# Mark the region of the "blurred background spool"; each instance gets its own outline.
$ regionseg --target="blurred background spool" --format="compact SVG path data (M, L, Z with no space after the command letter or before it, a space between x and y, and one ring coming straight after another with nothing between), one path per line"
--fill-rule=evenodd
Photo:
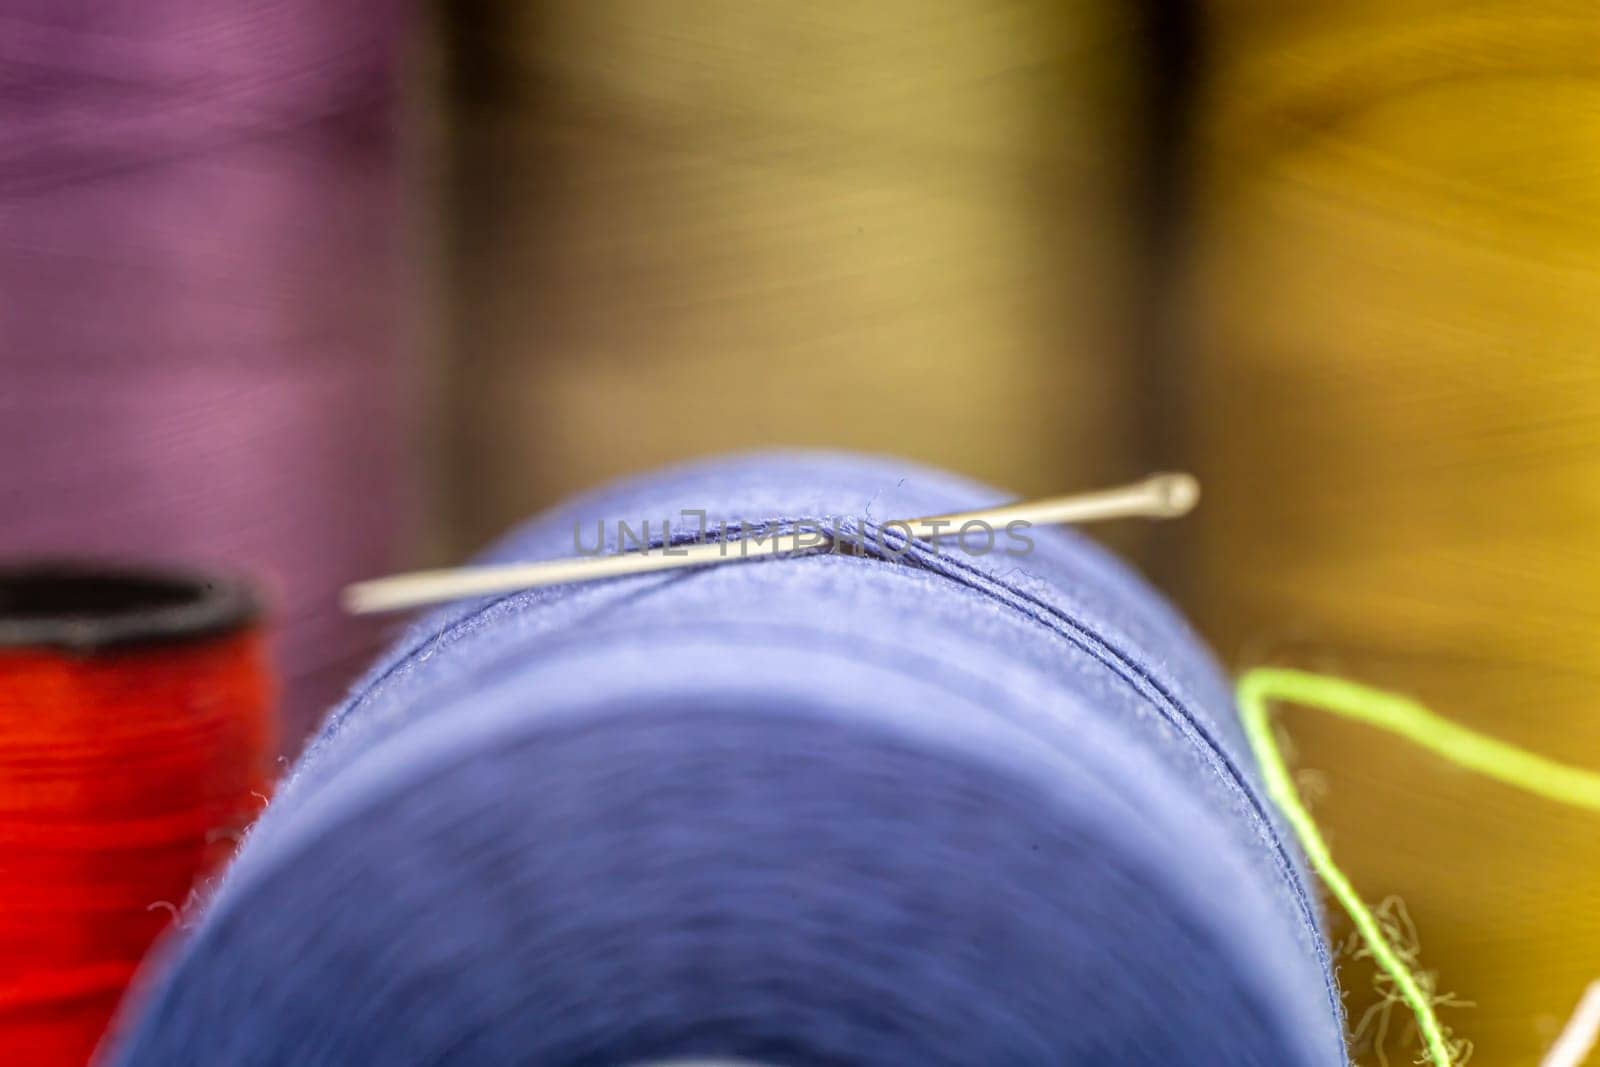
M705 451L768 445L861 448L949 465L1029 494L1116 482L1151 469L1137 446L1134 200L1144 187L1129 181L1143 146L1142 87L1128 59L1142 47L1142 10L1089 0L1063 5L1036 0L794 4L696 1L568 4L481 0L444 15L447 303L440 341L450 373L440 373L438 559L457 560L520 516L599 479Z
M263 643L252 596L235 583L189 575L57 566L0 571L0 976L0 1062L37 1067L83 1067L147 948L188 902L192 887L224 861L271 788L275 739Z
M1193 460L1208 497L1189 530L1197 546L1187 603L1233 664L1282 659L1406 691L1473 726L1550 755L1591 763L1600 749L1600 552L1600 128L1600 21L1591 3L1211 3L1206 6L1207 83L1199 117L1200 186L1187 347L1194 361ZM1591 891L1600 845L1590 821L1434 763L1358 728L1307 717L1291 721L1303 764L1325 772L1331 788L1319 811L1354 882L1373 900L1398 892L1419 922L1423 965L1475 1008L1445 1013L1487 1064L1532 1064L1600 963L1600 922ZM1358 1019L1373 997L1355 988L1349 1006ZM1390 1028L1397 1058L1404 1017Z
M1251 772L1227 683L1171 608L1115 560L1068 531L1039 529L1026 560L907 548L912 564L844 553L547 588L449 606L415 626L334 714L252 834L207 912L148 988L111 1063L127 1067L305 1067L346 1063L621 1064L701 1057L865 1067L1076 1064L1343 1067L1337 1003L1304 877ZM573 522L706 508L711 522L951 512L994 503L997 491L901 461L768 454L668 470L577 499L521 529L490 553L490 560L554 557L570 545Z
M291 748L371 653L371 635L336 610L335 594L344 582L390 569L403 528L404 376L398 339L394 69L404 15L393 0L215 4L191 0L79 5L12 0L3 7L0 157L0 456L0 555L64 554L217 564L257 575L266 583L285 683L285 742Z

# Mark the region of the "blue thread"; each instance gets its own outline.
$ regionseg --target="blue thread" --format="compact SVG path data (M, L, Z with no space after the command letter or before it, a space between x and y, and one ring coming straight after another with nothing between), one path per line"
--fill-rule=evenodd
M144 1065L393 1063L598 1064L705 1055L797 1064L1344 1064L1340 1020L1305 877L1250 768L1226 683L1169 607L1108 556L1076 536L1040 530L1029 558L936 556L914 545L902 561L827 555L542 590L447 608L415 626L334 716L245 848L209 910L135 1014L114 1064ZM496 559L568 555L573 519L659 516L687 506L767 526L785 516L934 513L995 502L995 492L885 459L762 456L668 471L556 509L491 552Z

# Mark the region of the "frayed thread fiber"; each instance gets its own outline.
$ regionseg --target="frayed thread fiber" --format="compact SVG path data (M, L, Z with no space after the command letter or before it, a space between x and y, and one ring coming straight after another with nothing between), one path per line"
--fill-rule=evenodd
M1600 813L1600 773L1562 764L1454 723L1413 700L1338 678L1284 668L1257 668L1242 675L1236 688L1240 715L1272 799L1292 827L1318 876L1351 920L1376 964L1393 982L1397 993L1414 1014L1430 1061L1441 1067L1459 1063L1460 1044L1452 1041L1438 1017L1431 996L1335 860L1313 817L1299 795L1272 729L1271 706L1275 703L1291 703L1328 712L1396 734L1453 764L1563 805Z

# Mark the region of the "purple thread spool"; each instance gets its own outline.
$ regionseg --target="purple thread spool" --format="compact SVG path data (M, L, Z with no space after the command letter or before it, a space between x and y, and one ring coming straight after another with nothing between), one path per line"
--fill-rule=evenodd
M273 601L279 663L285 672L286 742L292 747L370 649L361 628L339 617L333 595L345 581L392 567L401 501L403 373L394 329L396 203L393 100L401 15L392 0L349 4L168 1L67 6L42 0L2 0L0 12L0 247L0 553L179 559L252 570L265 580Z

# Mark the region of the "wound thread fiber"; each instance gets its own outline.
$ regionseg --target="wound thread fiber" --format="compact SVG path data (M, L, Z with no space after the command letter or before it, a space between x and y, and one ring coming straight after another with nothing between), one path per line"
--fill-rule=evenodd
M532 590L448 607L417 624L332 716L251 836L210 906L154 973L112 1062L122 1067L451 1062L572 1065L729 1056L774 1065L1209 1063L1343 1067L1342 1023L1306 874L1254 771L1226 682L1174 612L1117 562L1071 533L1039 530L1031 557L972 557L911 545L900 559L834 554ZM566 556L574 522L707 511L709 519L768 524L843 514L876 531L880 515L935 514L993 502L1004 494L897 461L808 454L739 458L669 470L574 501L536 520L489 553L488 561Z
M198 881L220 868L269 792L275 736L264 644L248 594L230 582L133 570L55 566L0 570L0 1062L38 1067L80 1067L89 1059L145 951L169 924Z
M205 566L254 576L273 610L267 637L284 682L285 748L295 752L311 726L379 645L371 627L338 613L334 596L344 583L395 564L404 525L408 373L397 334L399 198L394 81L408 18L397 0L142 0L138 3L61 4L50 0L7 0L0 14L0 109L0 341L7 358L0 398L0 550L15 558L44 554Z

